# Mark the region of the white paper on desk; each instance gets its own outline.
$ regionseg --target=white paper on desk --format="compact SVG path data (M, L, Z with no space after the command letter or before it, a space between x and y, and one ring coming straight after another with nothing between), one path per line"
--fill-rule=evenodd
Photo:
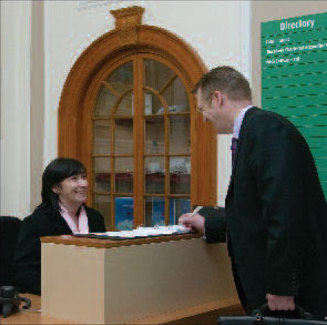
M169 226L147 227L138 227L137 229L126 231L113 231L109 232L101 233L101 235L105 235L109 237L133 238L140 237L160 236L165 235L181 234L190 233L190 229L182 225L171 225ZM99 235L99 233L94 233L94 235Z

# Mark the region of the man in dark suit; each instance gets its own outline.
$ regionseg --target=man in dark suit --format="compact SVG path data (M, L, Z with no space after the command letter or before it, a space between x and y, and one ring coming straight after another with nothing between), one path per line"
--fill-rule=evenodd
M269 310L294 310L296 303L320 318L327 315L327 211L326 201L318 177L313 158L306 142L300 133L288 120L277 114L253 107L251 103L251 92L248 82L241 73L230 67L219 67L210 71L201 78L195 89L198 109L206 120L210 121L220 134L233 133L233 163L231 179L225 202L225 208L203 208L197 215L185 214L181 216L179 222L203 233L208 243L227 241L229 253L231 257L235 283L243 306L248 313L267 302Z

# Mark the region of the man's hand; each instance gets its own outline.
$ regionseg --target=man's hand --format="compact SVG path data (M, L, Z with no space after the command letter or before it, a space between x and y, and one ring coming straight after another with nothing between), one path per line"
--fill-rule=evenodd
M266 296L266 298L268 302L268 306L269 310L274 311L276 310L281 311L294 310L295 308L294 296L280 296L274 295L267 293Z
M199 214L192 215L192 213L187 213L180 216L178 222L179 224L183 225L188 228L193 228L191 229L201 233L202 234L204 234L205 230L204 224L205 222L205 218Z

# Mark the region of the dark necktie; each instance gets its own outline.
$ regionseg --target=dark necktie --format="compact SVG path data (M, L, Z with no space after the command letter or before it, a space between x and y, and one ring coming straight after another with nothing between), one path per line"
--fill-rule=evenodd
M239 140L237 138L233 137L232 140L231 148L232 154L232 169L234 166L236 156L237 148Z

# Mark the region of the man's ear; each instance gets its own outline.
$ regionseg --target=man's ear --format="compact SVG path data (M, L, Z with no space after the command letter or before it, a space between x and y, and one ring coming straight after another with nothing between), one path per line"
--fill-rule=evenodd
M212 96L213 100L215 100L219 106L223 105L224 101L224 99L223 95L220 91L216 90L215 92L214 90L213 97Z

